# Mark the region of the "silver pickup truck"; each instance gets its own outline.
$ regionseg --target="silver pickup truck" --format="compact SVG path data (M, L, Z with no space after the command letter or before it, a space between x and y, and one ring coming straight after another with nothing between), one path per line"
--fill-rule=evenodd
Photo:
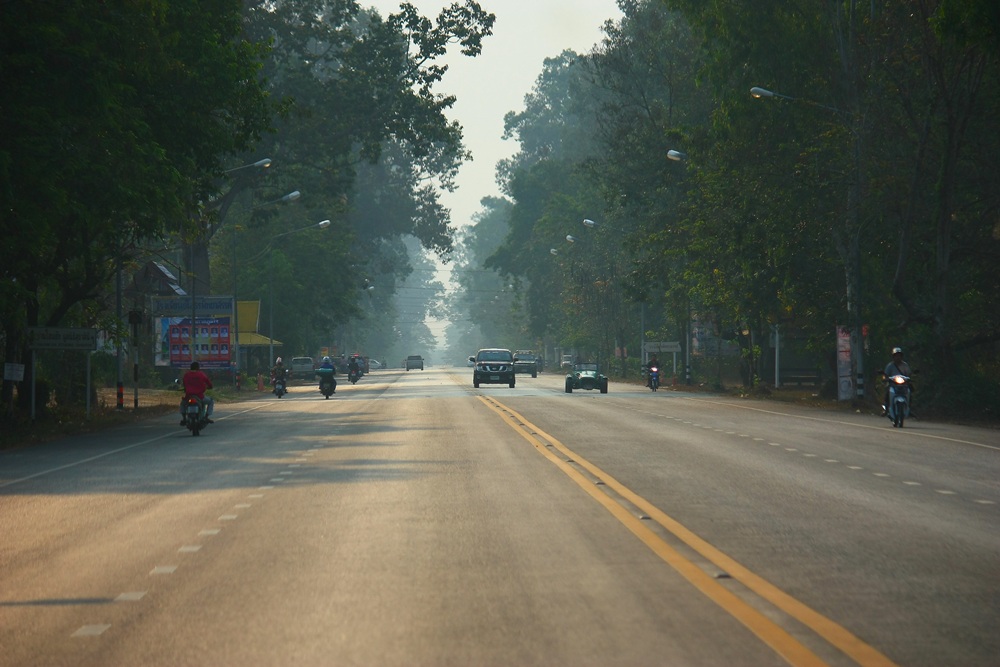
M291 381L311 382L315 379L314 372L316 365L312 357L293 357L289 365L290 377Z

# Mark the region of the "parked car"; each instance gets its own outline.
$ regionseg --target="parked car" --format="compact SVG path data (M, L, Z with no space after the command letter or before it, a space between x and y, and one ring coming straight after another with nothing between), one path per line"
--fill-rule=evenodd
M508 384L510 388L515 388L515 379L514 358L512 353L509 349L493 348L485 348L479 350L475 356L468 359L474 364L473 385L477 389L481 383L492 384Z
M572 367L571 371L567 374L565 384L565 393L571 393L575 389L593 390L597 389L603 394L608 393L608 378L599 372L598 364L594 363L577 363Z
M515 373L530 374L533 378L537 377L539 370L538 359L532 350L519 350L514 352L514 369Z
M406 371L414 369L424 370L424 362L423 358L419 355L411 355L406 358L404 365Z

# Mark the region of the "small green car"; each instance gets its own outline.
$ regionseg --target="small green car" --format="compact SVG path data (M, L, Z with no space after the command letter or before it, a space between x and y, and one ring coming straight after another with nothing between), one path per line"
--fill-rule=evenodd
M594 363L576 363L567 375L565 382L565 393L571 393L575 389L581 389L590 390L599 389L600 393L604 394L608 393L608 378L599 372L598 364Z

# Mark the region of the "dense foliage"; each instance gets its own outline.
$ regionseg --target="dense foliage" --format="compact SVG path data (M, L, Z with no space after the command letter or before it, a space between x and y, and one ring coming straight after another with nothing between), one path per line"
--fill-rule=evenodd
M194 202L208 198L226 155L248 149L268 127L272 109L258 79L266 46L242 40L239 0L146 0L142 2L9 2L0 4L0 113L5 127L0 137L0 226L4 240L0 253L0 302L5 360L26 362L25 328L38 325L93 326L107 313L99 304L119 259L140 243L186 225ZM4 383L4 404L11 395L11 383Z
M1000 208L997 118L1000 107L1000 9L985 0L891 0L887 2L705 3L692 0L620 0L623 20L605 24L605 39L587 55L567 53L547 62L522 112L508 114L508 133L520 142L520 152L497 170L509 201L505 241L482 263L516 286L527 339L606 359L626 346L637 357L640 340L680 340L692 354L699 382L738 377L748 386L759 385L773 359L768 336L778 328L796 361L833 373L836 327L863 324L868 333L864 368L870 391L891 347L901 344L922 372L923 399L940 407L965 403L994 416L1000 402L995 381L1000 323ZM710 350L733 349L735 356L710 358Z
M385 19L350 0L242 1L238 0L152 0L94 3L73 1L56 3L8 2L0 4L0 112L6 128L0 139L0 223L5 241L0 250L0 330L7 362L27 363L26 328L37 325L98 327L116 341L126 338L125 312L116 305L116 275L124 276L125 310L136 310L150 324L145 293L131 289L131 276L151 259L171 269L189 294L237 294L242 299L263 299L264 310L287 354L314 354L320 345L356 346L370 339L385 346L431 345L428 332L405 321L432 312L436 293L424 249L446 257L452 246L448 212L438 201L440 191L450 189L459 164L467 157L459 125L445 116L455 99L433 92L447 69L438 62L450 47L475 57L495 19L472 0L447 6L433 20L421 16L407 2ZM410 285L413 266L419 268L422 305L398 303L396 285ZM41 372L57 379L77 375L77 363L56 373L56 355L46 355ZM8 405L14 383L4 382L4 404ZM375 313L377 322L365 328L360 317ZM283 194L299 191L298 200L283 202ZM266 155L270 168L252 167Z
M424 295L419 311L429 312L436 297L432 274L425 270L424 249L446 259L453 248L449 211L440 204L440 192L453 189L458 166L468 157L458 124L446 116L455 98L434 93L434 87L447 72L438 61L451 46L472 57L478 54L494 20L473 1L446 7L433 19L422 17L409 5L386 17L344 0L248 3L246 32L255 40L273 39L273 47L264 69L272 96L286 101L286 113L276 121L276 131L257 144L254 153L274 159L264 178L251 183L253 197L243 195L246 206L232 206L227 219L240 228L236 261L239 298L262 299L266 310L274 310L274 337L282 343L282 353L316 355L321 348L393 357L434 347L422 326L415 326L415 295ZM232 282L231 236L220 234L212 254L217 271L216 291L227 291ZM334 221L329 229L285 236L273 243L274 236L325 219ZM256 206L294 190L303 193L292 205Z

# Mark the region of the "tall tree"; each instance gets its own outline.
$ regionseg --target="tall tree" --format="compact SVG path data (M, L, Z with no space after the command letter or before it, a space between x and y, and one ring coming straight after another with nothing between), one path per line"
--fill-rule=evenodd
M119 257L141 239L155 238L186 223L192 200L208 199L223 156L246 149L266 127L271 113L265 92L257 85L263 47L240 40L240 1L148 0L140 2L3 3L0 7L0 112L6 128L0 140L0 220L5 240L0 261L3 267L3 330L8 361L22 358L25 326L93 323L94 314L83 311L107 284ZM10 385L5 383L5 398L10 396Z
M452 189L459 164L468 157L458 124L446 116L455 99L434 92L447 69L439 59L451 47L471 57L478 55L495 19L472 0L446 7L433 19L421 17L412 5L403 3L399 12L385 17L344 0L281 1L248 3L246 31L256 39L273 38L274 46L266 70L273 96L284 100L287 112L277 123L277 132L259 144L256 152L275 161L268 179L273 194L299 189L303 196L296 207L257 212L249 224L259 253L263 240L293 227L292 217L309 210L314 219L332 218L335 225L326 233L307 237L314 244L308 257L299 251L293 261L305 274L285 284L276 309L286 311L290 319L276 322L276 337L298 345L325 335L373 308L392 308L387 291L407 278L407 266L399 246L409 235L443 258L451 251L450 212L440 203L440 192ZM264 289L250 272L239 292L247 297L260 296ZM315 332L303 339L302 320L293 314L307 310L313 313L308 324ZM360 288L366 276L379 286L366 296ZM290 245L307 241L297 235ZM254 255L253 247L244 249L244 255Z

